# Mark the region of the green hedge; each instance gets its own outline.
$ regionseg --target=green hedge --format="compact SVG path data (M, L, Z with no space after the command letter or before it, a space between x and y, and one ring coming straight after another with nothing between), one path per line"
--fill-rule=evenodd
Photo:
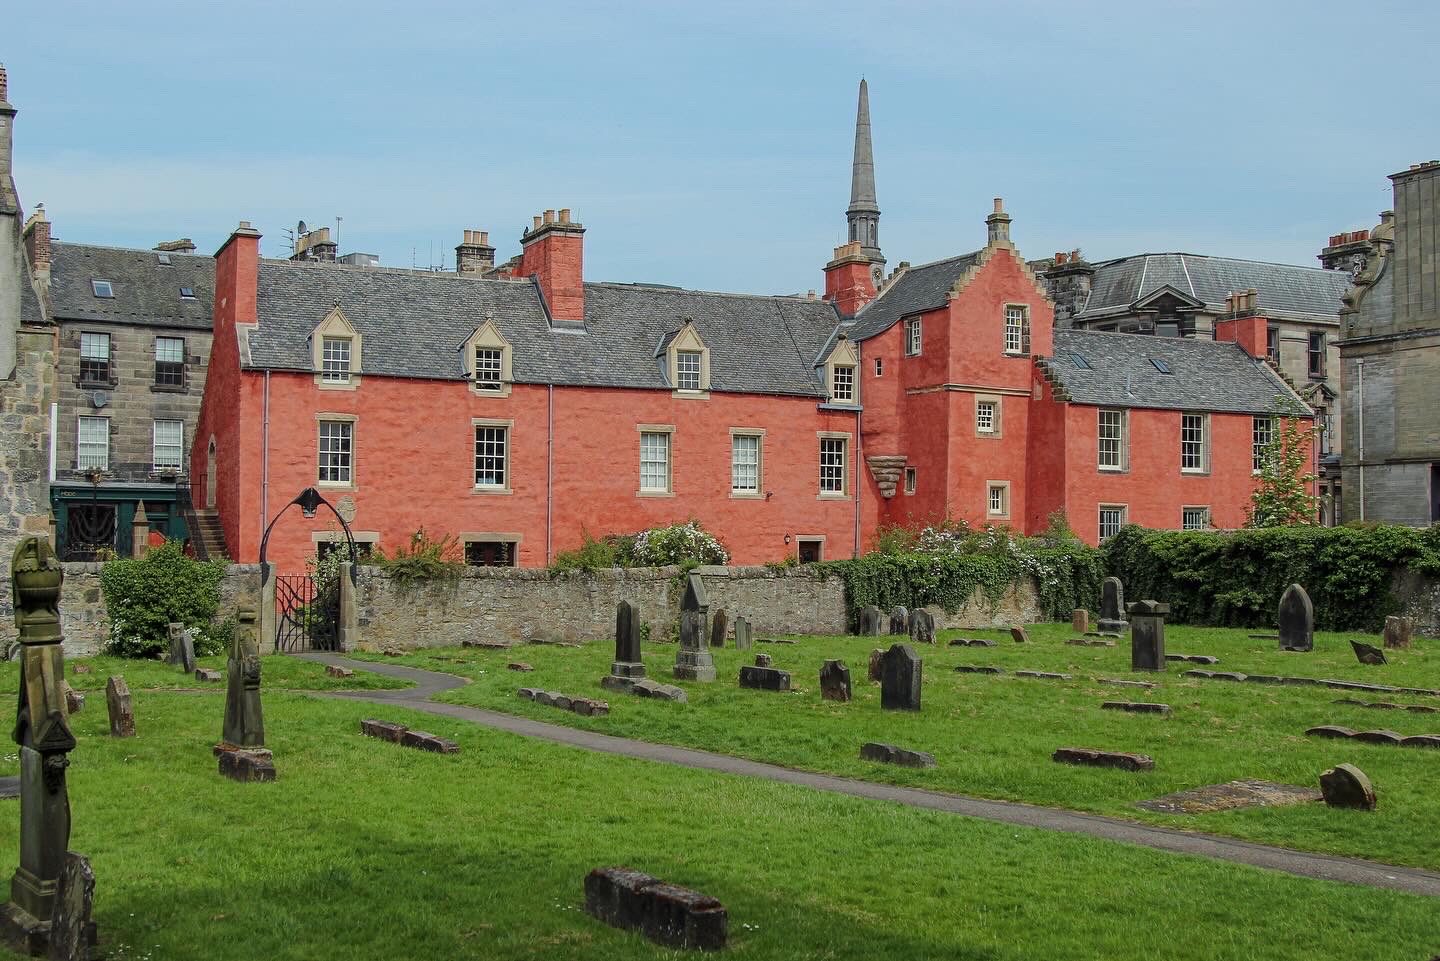
M219 653L230 629L230 624L211 624L219 608L219 585L227 567L224 561L200 562L186 556L177 541L152 548L143 559L119 559L106 562L101 571L101 584L105 599L110 633L107 653L127 657L150 657L168 652L168 624L176 621L194 629L196 654Z
M988 552L936 554L914 552L869 554L857 559L825 562L817 566L823 576L839 576L845 581L847 602L852 620L858 620L858 611L871 604L887 612L897 606L912 608L935 605L952 614L963 608L978 588L991 603L996 605L1017 580L1028 573L1037 579L1042 617L1052 620L1069 620L1073 608L1090 606L1098 596L1104 572L1102 552L1078 542L1047 546L1032 546L1013 541L1006 546L1002 538L999 548Z
M1279 597L1290 583L1301 583L1313 601L1318 629L1380 631L1385 615L1396 613L1399 605L1390 592L1394 572L1403 568L1424 574L1440 574L1440 526L1424 529L1371 525L1329 528L1308 526L1233 531L1157 531L1128 526L1105 544L1107 571L1124 582L1127 600L1150 598L1170 604L1170 622L1216 626L1274 627Z

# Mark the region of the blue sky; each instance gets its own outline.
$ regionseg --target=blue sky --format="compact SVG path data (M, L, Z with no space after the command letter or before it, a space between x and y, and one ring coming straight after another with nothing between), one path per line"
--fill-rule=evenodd
M463 228L488 229L502 259L518 252L519 231L542 209L569 206L586 226L586 279L669 283L715 290L791 292L823 286L822 266L844 237L856 88L862 73L870 82L883 248L891 264L933 260L981 246L991 197L1004 196L1018 245L1032 259L1079 246L1093 259L1151 250L1181 250L1309 265L1330 233L1372 225L1390 201L1388 174L1440 155L1435 49L1440 3L1216 2L809 3L389 3L80 3L12 3L0 43L17 117L16 178L25 205L44 201L61 240L140 246L187 235L211 253L241 218L265 232L264 254L286 255L285 227L342 222L342 249L377 253L390 267L452 262Z

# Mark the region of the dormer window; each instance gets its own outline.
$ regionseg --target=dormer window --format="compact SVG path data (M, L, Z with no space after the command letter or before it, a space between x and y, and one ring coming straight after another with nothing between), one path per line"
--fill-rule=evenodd
M474 381L477 390L494 391L500 390L502 385L502 370L503 352L499 348L489 347L479 347L475 348Z
M312 333L312 362L316 383L323 389L354 389L358 386L362 369L362 337L337 306L321 322Z
M858 403L857 376L860 360L857 350L844 334L838 334L833 348L825 359L824 374L829 397L829 404L854 405Z
M837 403L853 403L855 398L854 384L855 376L855 366L838 364L832 367L832 380L831 399Z
M676 388L680 390L697 391L701 390L701 376L703 353L699 351L689 350L681 350L676 352Z
M472 389L477 394L492 396L508 396L512 384L511 363L512 349L510 344L499 331L492 318L487 318L484 323L475 330L462 348L462 359L466 365Z
M1005 305L1005 319L1004 352L1008 354L1028 354L1030 350L1029 306L1013 305Z
M114 295L112 283L108 280L92 279L92 290L95 297L107 299L113 299Z

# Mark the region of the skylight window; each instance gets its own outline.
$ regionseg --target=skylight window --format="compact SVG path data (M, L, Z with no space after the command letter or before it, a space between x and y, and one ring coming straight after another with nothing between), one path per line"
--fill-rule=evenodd
M168 266L171 265L171 261L169 253L165 252L161 252L157 254L157 259L159 264Z
M1077 369L1086 370L1092 370L1093 368L1083 356L1078 353L1072 352L1070 356L1072 363Z
M111 282L107 280L92 279L92 290L95 297L100 298L114 298L113 288Z
M188 300L194 300L196 297L193 287L185 286L179 287L180 293L180 298Z
M1173 372L1166 361L1151 357L1150 362L1159 373L1167 375L1173 375Z

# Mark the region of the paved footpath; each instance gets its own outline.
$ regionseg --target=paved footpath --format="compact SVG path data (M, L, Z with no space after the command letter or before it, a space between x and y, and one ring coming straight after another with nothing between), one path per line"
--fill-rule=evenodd
M358 661L331 654L312 653L293 656L414 681L417 687L397 690L329 692L330 696L397 706L477 723L496 729L594 751L769 780L870 799L886 801L1026 827L1080 834L1166 851L1240 863L1300 876L1440 897L1440 874L1351 858L1305 852L1089 814L1012 802L996 801L807 772L706 751L616 737L486 710L428 700L435 693L466 685L467 681L457 676L378 662Z

